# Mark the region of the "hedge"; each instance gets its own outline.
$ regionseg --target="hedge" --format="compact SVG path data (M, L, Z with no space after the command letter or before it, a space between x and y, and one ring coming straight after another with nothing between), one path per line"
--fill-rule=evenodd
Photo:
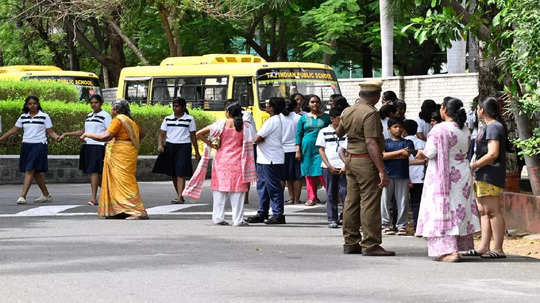
M79 93L76 87L65 83L49 81L38 81L34 80L16 81L12 81L0 80L0 100L11 100L23 99L30 95L36 96L40 98L40 100L58 100L67 102L71 102L79 100Z
M172 113L172 109L168 106L143 106L131 105L132 116L139 125L145 136L141 143L140 155L147 155L157 154L157 138L162 121L164 117ZM91 110L89 105L78 103L65 103L61 101L47 101L41 103L44 112L48 113L52 119L54 131L60 135L61 133L82 130L84 127L84 120L86 116ZM2 117L2 129L4 133L13 126L20 115L24 100L9 100L7 101L0 101L0 114ZM79 154L81 142L75 137L66 137L63 141L59 143L49 138L49 154L54 155L75 155ZM5 141L8 144L0 143L0 154L19 154L21 145L22 135L22 131ZM191 109L190 113L195 119L198 130L212 123L214 118L200 109ZM110 104L104 104L103 109L110 112Z

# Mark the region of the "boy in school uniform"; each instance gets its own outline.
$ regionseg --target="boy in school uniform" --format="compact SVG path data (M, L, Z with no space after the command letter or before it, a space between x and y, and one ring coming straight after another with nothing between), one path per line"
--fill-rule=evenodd
M396 233L391 225L389 209L392 200L395 196L397 217L395 224L397 228L397 235L407 235L408 216L409 190L409 157L414 150L414 142L402 138L403 128L403 121L391 117L388 121L388 127L391 137L385 140L385 150L383 154L384 166L390 180L389 185L383 188L381 202L381 213L383 233L388 235Z
M339 154L340 150L346 149L347 142L345 137L337 137L335 130L339 126L341 112L342 113L343 109L338 107L333 107L330 111L330 119L332 123L327 127L320 130L316 142L316 146L318 146L322 161L321 165L322 169L323 177L327 186L327 206L328 228L338 228L338 194L343 202L347 194L347 184L345 172L345 166Z
M427 162L427 159L416 159L413 154L409 156L409 176L411 184L409 194L410 192L410 202L412 210L414 225L414 230L416 227L423 188L425 170L425 166ZM426 142L420 139L416 135L418 128L418 124L413 120L405 120L403 123L405 128L403 135L407 140L411 140L414 145L414 150L424 150Z

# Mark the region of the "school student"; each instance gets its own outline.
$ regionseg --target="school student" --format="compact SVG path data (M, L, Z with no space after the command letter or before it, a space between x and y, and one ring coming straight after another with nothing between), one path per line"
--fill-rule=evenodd
M160 129L160 133L158 137L158 152L160 153L152 171L156 173L166 174L172 178L173 186L178 196L170 202L173 204L183 204L185 201L181 193L184 191L186 178L191 178L193 174L192 161L192 145L195 150L196 159L200 160L200 155L197 142L195 120L188 112L186 105L186 100L182 98L174 98L172 102L173 114L164 118ZM162 142L165 141L165 146Z
M257 145L257 157L256 161L258 178L257 183L257 191L259 199L259 208L257 214L246 219L248 223L284 224L285 224L283 187L281 183L285 159L282 141L282 132L283 124L280 118L280 114L285 106L285 102L283 98L277 97L271 97L266 109L271 117L266 120L256 136L254 141ZM272 217L268 218L270 204L272 208Z
M18 204L27 204L27 194L33 179L36 181L42 193L40 197L36 198L33 202L40 203L51 202L53 199L46 186L43 174L48 171L48 165L47 134L57 141L61 138L53 131L53 125L49 115L43 112L39 102L39 98L34 96L27 96L22 110L23 114L19 117L14 126L0 138L0 142L15 134L21 129L23 129L23 135L22 146L20 154L19 165L20 172L25 173L24 182L21 195L16 202Z
M410 196L410 203L412 210L414 226L414 230L416 230L417 221L424 182L425 166L427 163L427 159L416 159L414 155L411 154L409 158L409 176L411 184L409 192ZM405 139L413 142L414 146L414 150L422 150L425 148L426 142L418 137L418 124L413 120L408 120L403 121Z
M289 200L285 203L290 204L300 204L300 197L302 186L302 181L303 177L301 173L300 165L300 161L296 160L295 156L296 154L296 147L295 143L297 124L301 116L295 113L294 111L298 104L295 99L290 98L285 101L285 107L283 111L280 115L280 118L283 124L282 126L283 134L283 147L285 154L285 158L283 180L286 184L288 188Z
M381 213L383 233L388 235L396 233L392 227L390 220L389 207L393 198L395 198L397 209L396 227L398 235L407 235L408 215L409 191L409 156L414 150L414 142L402 138L403 128L403 121L391 117L388 121L388 128L391 138L385 140L385 150L383 154L384 166L390 181L388 185L382 189L381 208Z
M85 173L90 175L92 197L88 204L91 205L98 205L97 193L100 182L100 174L102 174L105 151L105 142L100 142L86 137L85 142L81 147L79 161L79 169ZM90 105L93 111L87 115L85 119L84 130L64 133L61 135L60 140L67 136L75 136L79 137L84 133L104 133L111 123L112 119L111 115L102 109L103 101L102 97L99 95L92 95L89 100Z
M347 194L347 184L344 163L340 157L340 150L346 149L347 142L345 137L337 137L335 130L339 126L340 116L343 110L341 107L333 107L330 111L330 119L332 123L327 127L320 129L315 145L319 147L319 151L322 161L321 166L324 179L326 184L327 198L326 206L327 204L328 228L338 228L338 194L343 202Z

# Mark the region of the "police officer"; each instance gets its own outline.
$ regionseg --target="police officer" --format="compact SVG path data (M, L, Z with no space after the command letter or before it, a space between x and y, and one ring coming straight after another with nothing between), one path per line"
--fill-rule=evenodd
M381 94L382 81L365 81L360 84L359 102L353 106L346 109L342 114L340 124L335 133L340 137L347 135L348 142L346 162L347 186L347 193L344 210L343 234L344 238L344 254L362 254L368 256L394 256L395 252L387 251L379 245L382 243L381 226L381 189L387 185L389 180L384 168L382 157L384 149L384 141L380 116L374 105L378 102ZM360 233L361 223L364 237Z

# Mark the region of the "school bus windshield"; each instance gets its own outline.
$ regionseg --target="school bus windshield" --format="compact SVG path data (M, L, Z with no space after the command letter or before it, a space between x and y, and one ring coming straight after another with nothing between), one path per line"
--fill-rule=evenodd
M96 94L101 94L100 84L98 79L87 77L63 76L30 76L23 79L30 80L47 81L51 81L60 82L73 85L76 87L79 92L79 101L83 100L88 101L91 95Z
M271 69L262 69L257 72L257 84L259 103L262 107L271 97L288 97L295 93L299 93L303 95L308 95L313 94L319 96L323 102L328 100L332 94L340 94L340 92L336 77L332 70L322 69L294 68L273 68Z

